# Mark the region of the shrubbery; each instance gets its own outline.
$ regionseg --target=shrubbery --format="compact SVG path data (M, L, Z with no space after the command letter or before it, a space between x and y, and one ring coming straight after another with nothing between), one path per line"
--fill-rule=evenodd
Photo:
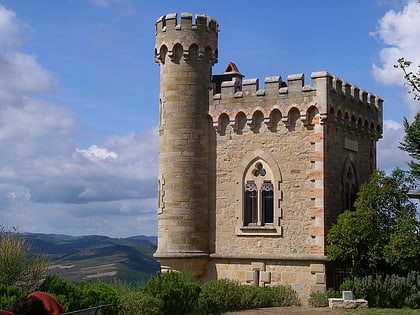
M203 283L199 283L186 274L174 272L156 274L144 286L136 288L129 287L122 284L86 283L75 284L56 275L48 276L41 285L39 289L55 296L67 311L71 311L104 304L111 304L106 310L107 314L135 315L140 314L169 314L173 315L180 314L191 314L195 315L220 314L230 311L266 307L300 305L297 293L289 286L259 287L243 285L236 281L224 279ZM4 309L8 309L17 297L24 296L29 293L13 286L0 285L0 306Z
M245 285L233 280L223 279L200 283L184 273L171 272L158 274L150 279L144 286L135 288L129 287L123 284L85 283L74 284L57 276L48 276L39 289L55 296L62 305L69 311L105 304L110 304L106 311L107 314L135 315L140 314L189 314L198 315L211 314L215 315L237 310L270 307L300 305L298 294L289 286L258 287ZM410 272L406 278L393 275L375 278L371 277L355 278L344 282L340 289L353 291L355 297L367 299L370 307L397 308L420 308L420 272ZM15 286L0 283L0 308L8 309L16 298L27 295L29 292ZM315 292L310 295L309 304L316 307L323 307L328 305L328 297L339 297L340 293L330 289L325 292Z
M117 300L118 300L117 291L111 285L102 283L94 283L88 284L83 282L75 285L68 280L63 279L56 275L53 275L46 278L40 287L40 290L51 294L56 297L58 301L62 304L67 311L73 311L94 306L112 304L107 310L107 313L111 314L115 314L118 305Z
M143 288L144 292L162 301L163 305L161 310L161 314L175 315L192 314L197 305L198 299L201 289L198 283L194 281L191 277L185 274L177 272L168 272L164 273L160 273L150 278L150 279Z
M333 289L329 289L324 292L319 291L311 293L310 297L308 301L309 305L316 307L325 307L329 305L329 303L328 299L331 298L336 298L340 297L340 292L336 291Z
M48 268L47 258L42 255L30 255L29 253L30 245L23 236L18 233L16 229L6 229L4 226L0 225L0 284L19 287L23 290L29 290L35 286L44 275Z
M354 278L353 280L347 279L340 287L341 290L351 290L356 298L362 298L368 301L370 307L395 308L402 308L407 307L415 309L420 308L420 273L416 271L408 273L407 277L402 277L394 275L388 275L384 277L379 276L375 277L370 276L359 278Z
M248 309L279 306L285 306L300 305L299 297L295 291L289 286L259 287L243 285L234 280L222 279L207 282L203 284L199 302L202 311L206 314L222 314L226 312L244 309Z
M296 306L300 305L300 300L298 295L296 291L294 290L289 286L285 286L279 285L280 286L267 287L264 289L271 291L273 306L277 307Z
M232 280L223 279L206 282L202 286L202 292L201 290L199 305L200 303L201 308L207 312L207 314L219 314L225 312L231 311L235 309L240 309L239 305L240 305L241 294L240 289L240 284Z
M13 303L17 298L23 296L27 294L27 292L15 286L2 283L0 283L0 309L8 309Z
M163 308L163 302L162 300L140 290L135 290L137 291L127 292L119 296L119 300L118 302L120 310L120 314L125 315L134 315L141 314L156 315L160 315Z

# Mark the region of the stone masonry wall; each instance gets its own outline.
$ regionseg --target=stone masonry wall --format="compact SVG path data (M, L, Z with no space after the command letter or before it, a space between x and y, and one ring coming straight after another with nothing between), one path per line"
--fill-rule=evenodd
M292 75L288 77L287 88L279 76L266 78L264 90L260 90L257 79L243 80L241 90L233 83L223 82L220 94L212 95L209 113L212 117L214 137L210 145L215 150L214 184L215 204L210 213L210 242L213 246L205 277L237 279L245 283L254 283L256 276L260 285L291 284L305 299L311 292L325 289L325 238L328 227L343 207L343 177L345 165L351 163L357 175L357 186L367 180L375 166L375 142L381 131L381 100L347 84L325 72L312 73L312 85L305 86L303 75ZM242 220L244 173L248 164L259 157L279 173L275 176L275 230L262 227L244 228ZM255 276L255 270L262 272Z
M163 270L177 270L191 273L205 280L228 278L255 285L290 284L305 301L312 292L326 289L325 250L325 236L338 214L351 204L359 186L369 178L376 165L376 142L382 132L382 100L324 71L311 73L311 84L305 85L304 74L290 74L285 83L280 76L265 77L264 86L261 90L258 79L244 79L234 64L230 63L224 74L212 77L211 70L218 57L218 24L212 17L184 13L163 15L156 23L155 59L160 68L160 113L159 128L160 142L159 161L158 248L155 254ZM244 216L244 187L255 192L256 180L262 170L262 175L258 178L261 191L272 193L274 202L274 219L263 222L259 214L257 223Z

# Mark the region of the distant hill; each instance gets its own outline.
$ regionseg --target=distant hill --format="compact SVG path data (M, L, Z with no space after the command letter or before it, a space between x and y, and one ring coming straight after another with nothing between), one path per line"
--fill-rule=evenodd
M75 282L84 281L113 281L118 280L130 283L139 283L147 281L148 278L160 270L159 264L152 256L156 249L157 243L157 237L153 236L135 236L127 238L113 238L102 236L93 235L76 237L66 235L48 234L26 233L24 235L30 245L32 254L44 254L50 259L50 265L49 274L57 274L64 278Z

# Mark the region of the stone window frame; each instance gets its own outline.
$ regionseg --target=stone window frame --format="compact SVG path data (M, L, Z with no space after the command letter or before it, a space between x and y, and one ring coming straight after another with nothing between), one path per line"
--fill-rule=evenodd
M274 189L272 172L267 164L263 160L259 159L248 168L243 185L244 193L244 204L243 225L249 227L272 225L274 220ZM267 204L267 199L272 199L268 202ZM267 220L268 216L271 220Z
M237 223L236 230L236 234L239 236L250 236L254 235L259 236L282 236L282 229L281 225L282 213L281 203L282 195L281 186L282 178L279 166L273 157L269 154L260 149L259 149L245 155L237 170L237 183L238 187L237 192L237 196L238 206L236 214ZM262 213L258 213L258 224L246 225L244 221L245 199L245 186L248 181L253 179L251 175L250 176L259 162L268 174L264 176L265 180L270 181L273 188L273 222L271 223L262 224ZM264 179L261 180L260 185L264 183Z

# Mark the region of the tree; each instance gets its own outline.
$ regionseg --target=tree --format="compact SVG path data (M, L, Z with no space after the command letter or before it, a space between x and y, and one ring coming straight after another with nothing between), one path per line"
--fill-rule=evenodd
M403 123L406 135L403 142L401 142L399 148L407 152L410 156L416 160L409 163L409 166L412 173L417 179L420 179L420 163L417 161L420 161L420 112L418 112L415 117L414 121L410 124L405 117ZM394 67L402 69L404 74L405 84L409 86L412 89L408 92L414 94L414 100L420 101L420 65L418 66L419 70L415 73L409 69L412 64L413 63L403 57L398 60Z
M390 176L381 170L374 173L370 181L362 186L355 204L355 211L347 210L338 216L337 223L332 226L327 236L327 242L326 251L328 260L337 262L346 265L350 265L353 275L363 276L369 274L372 269L379 268L393 269L396 273L403 273L420 267L420 232L419 223L416 218L416 207L408 198L407 194L411 181L407 174L401 170L397 169Z
M409 165L412 175L418 179L420 179L420 110L415 116L414 121L410 124L405 117L403 124L405 131L405 136L403 142L401 142L399 148L408 153L414 160L414 161L409 162Z
M16 229L8 230L0 225L0 284L15 286L24 289L31 289L44 276L48 268L48 264L46 259L43 255L33 256L29 255L29 246L26 240L14 230Z
M406 85L410 86L411 90L410 89L409 93L413 93L414 97L414 100L419 100L420 102L420 64L419 67L418 65L419 69L416 73L414 73L408 69L412 64L412 62L407 60L403 57L399 59L398 58L396 66L395 64L394 67L397 68L401 68L404 73L404 78L406 81Z

